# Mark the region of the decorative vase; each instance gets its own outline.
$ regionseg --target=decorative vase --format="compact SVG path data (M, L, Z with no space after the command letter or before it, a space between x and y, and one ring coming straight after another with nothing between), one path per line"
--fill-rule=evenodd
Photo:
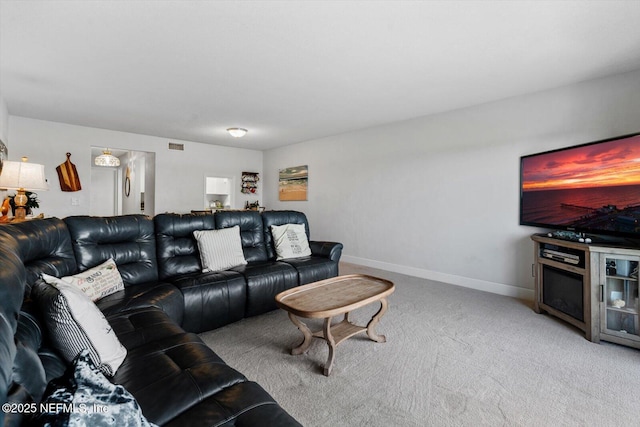
M9 222L9 218L8 213L10 209L10 201L8 197L6 197L3 202L0 208L0 223L4 223Z

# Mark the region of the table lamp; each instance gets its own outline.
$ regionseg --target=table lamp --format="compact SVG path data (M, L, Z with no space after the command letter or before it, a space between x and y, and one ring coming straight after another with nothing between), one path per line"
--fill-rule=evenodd
M44 174L44 165L27 162L27 157L22 157L22 162L5 161L0 176L0 189L12 189L17 191L14 200L16 206L14 219L20 221L25 219L26 215L26 211L25 206L28 200L25 191L48 190L48 186Z

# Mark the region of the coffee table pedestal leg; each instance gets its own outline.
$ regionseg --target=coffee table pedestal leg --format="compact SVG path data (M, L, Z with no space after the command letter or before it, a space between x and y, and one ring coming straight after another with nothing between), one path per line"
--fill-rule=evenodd
M305 323L301 321L293 314L289 312L288 314L289 318L298 328L302 332L304 336L303 342L299 346L292 349L291 352L292 355L299 355L307 352L311 344L313 335L312 333Z
M335 357L335 351L336 343L331 333L331 317L324 319L324 324L323 328L324 338L328 344L329 350L327 361L324 366L324 375L329 376L331 372L333 365Z
M378 312L374 315L370 321L367 326L367 334L370 339L377 342L381 343L386 342L386 337L383 335L379 335L375 332L375 328L384 314L386 313L388 307L386 298L380 299L381 306Z

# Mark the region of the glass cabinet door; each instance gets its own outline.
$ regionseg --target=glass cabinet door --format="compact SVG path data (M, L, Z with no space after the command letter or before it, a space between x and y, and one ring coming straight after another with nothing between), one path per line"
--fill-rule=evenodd
M601 309L601 332L627 339L640 340L639 309L638 300L639 296L638 289L638 258L619 255L604 255L604 274Z

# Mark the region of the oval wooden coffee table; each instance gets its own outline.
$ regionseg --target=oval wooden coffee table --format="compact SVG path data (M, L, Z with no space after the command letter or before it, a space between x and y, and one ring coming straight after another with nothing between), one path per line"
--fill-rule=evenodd
M395 285L388 280L366 275L355 274L336 277L304 285L279 293L276 297L276 304L287 312L290 319L304 335L304 339L302 343L290 351L294 355L302 354L307 351L314 337L323 339L327 342L329 349L328 359L324 366L324 375L329 376L333 367L336 346L347 339L359 333L366 331L369 338L376 342L386 342L386 336L375 333L375 327L387 310L387 296L394 292ZM368 323L366 327L356 325L350 322L349 313L354 310L378 301L382 304L380 308ZM309 318L324 318L324 325L322 330L313 333L298 317ZM335 325L331 325L332 317L344 314L343 320Z

